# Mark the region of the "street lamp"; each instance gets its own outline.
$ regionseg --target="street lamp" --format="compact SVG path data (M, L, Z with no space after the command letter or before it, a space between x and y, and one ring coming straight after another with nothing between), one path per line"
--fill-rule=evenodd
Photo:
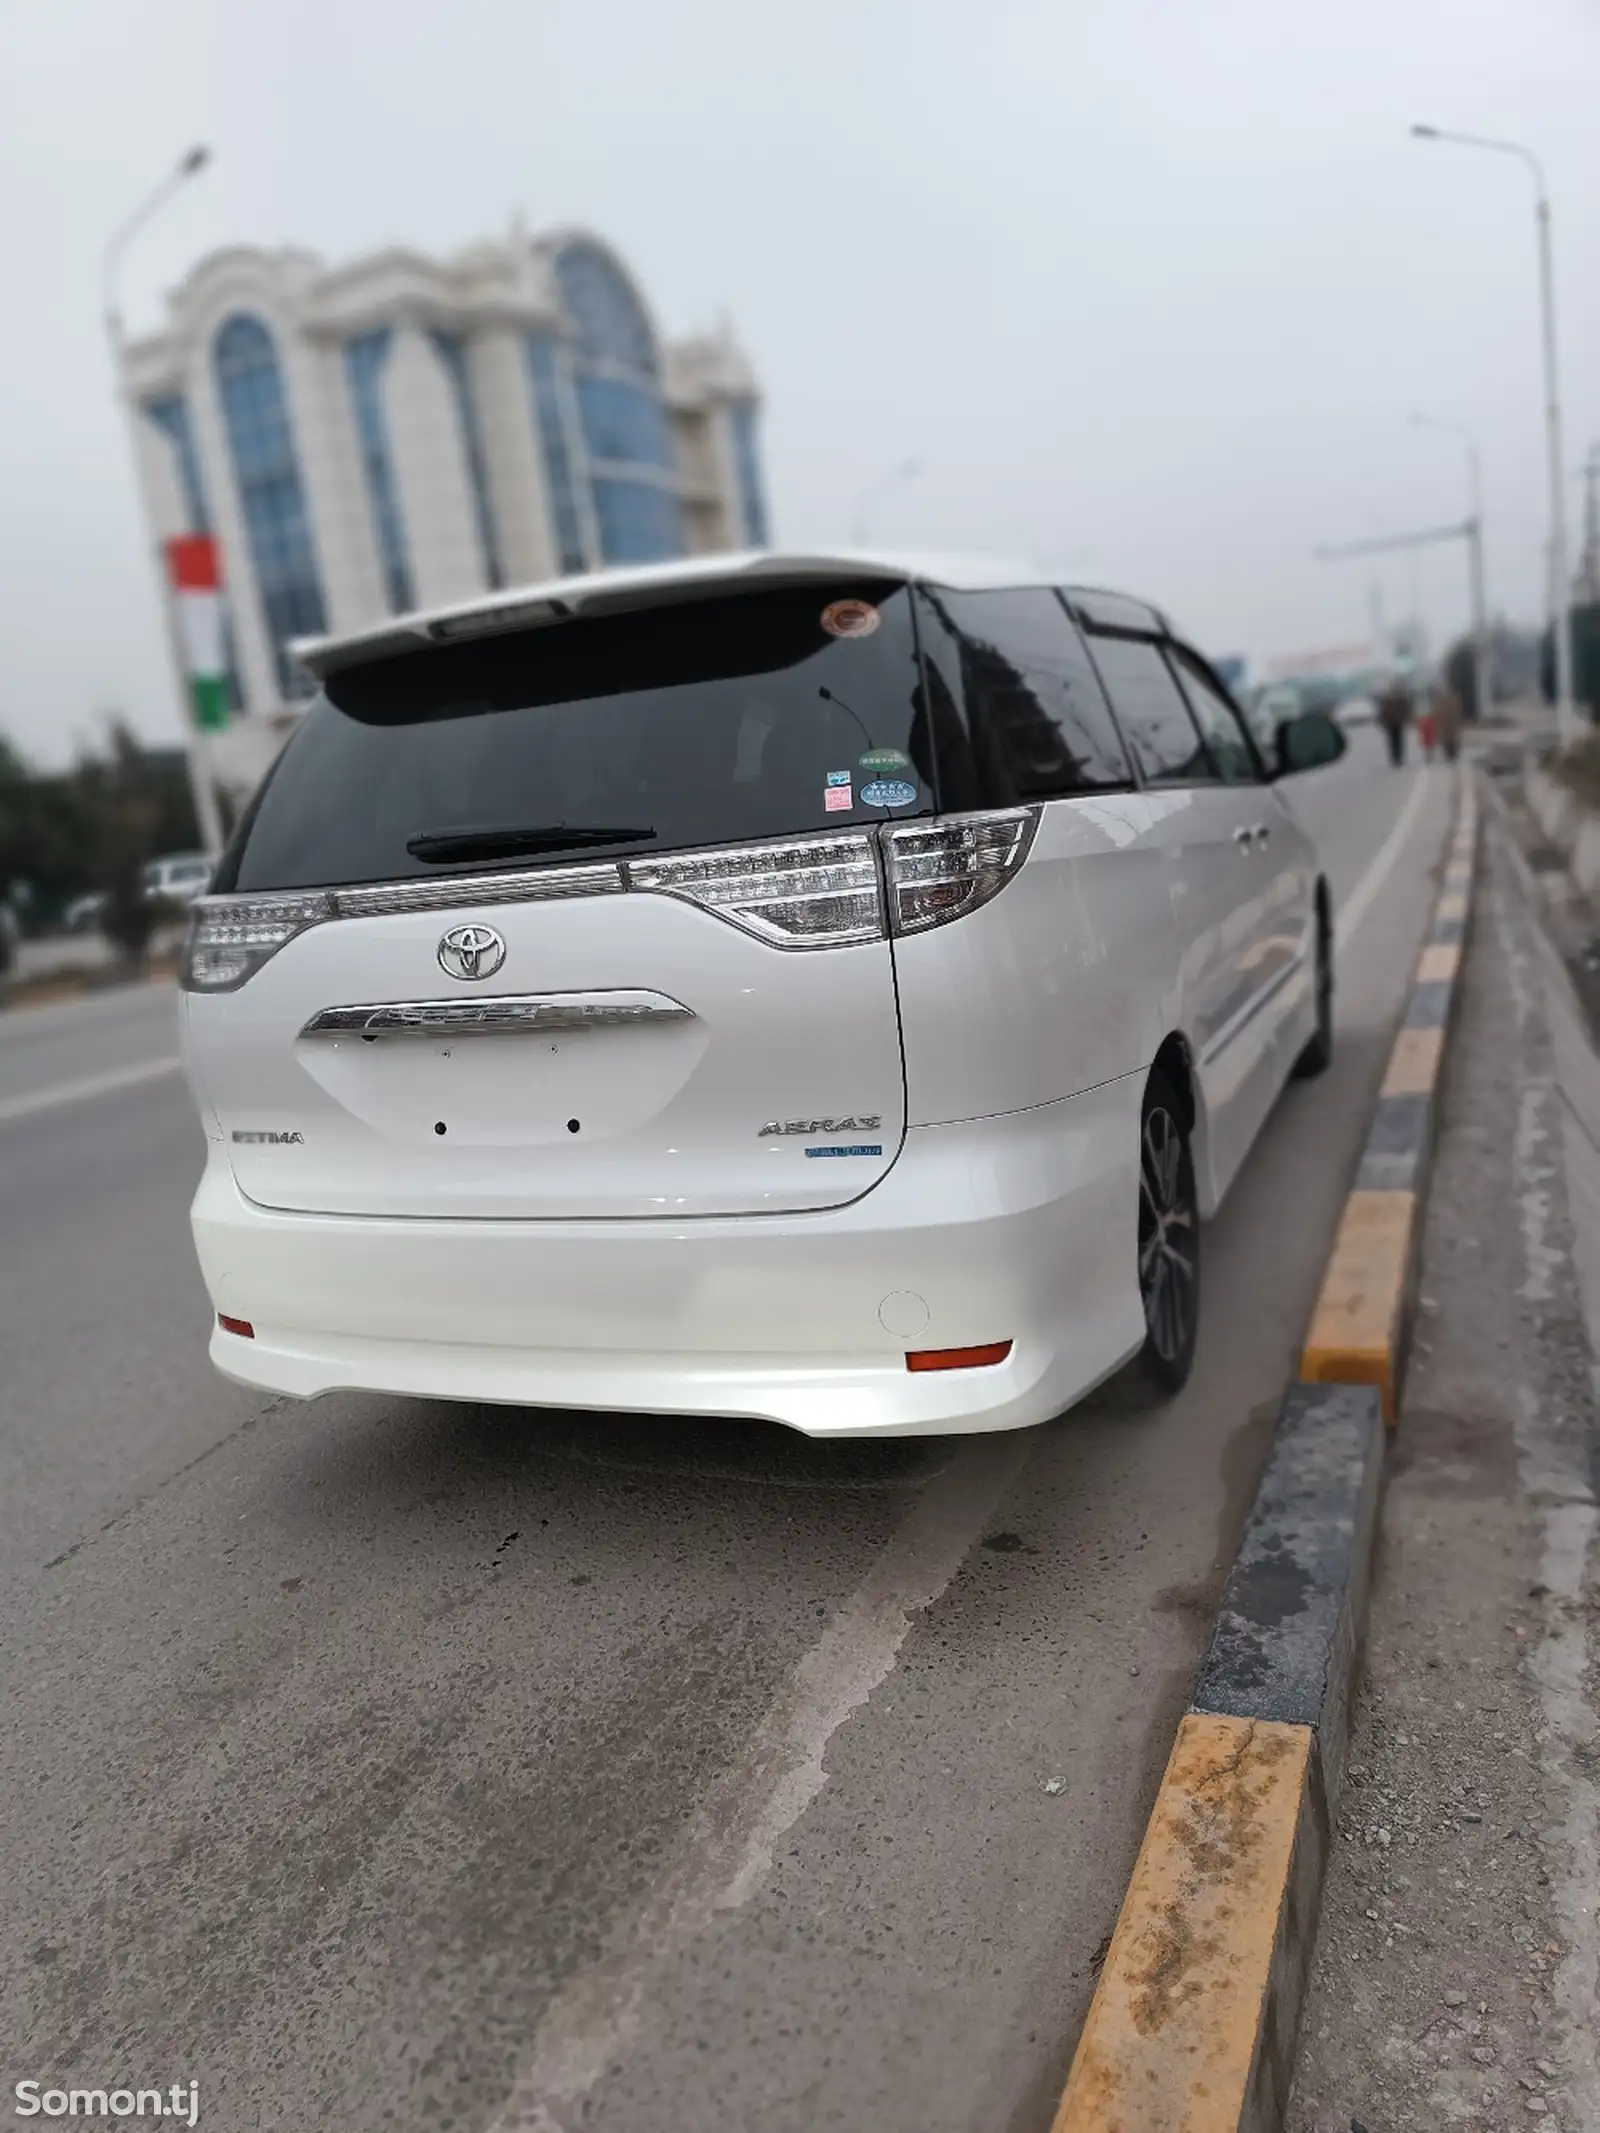
M1481 463L1476 437L1463 425L1416 411L1410 418L1412 426L1454 436L1464 443L1466 451L1469 512L1466 529L1469 547L1473 645L1473 688L1475 715L1481 724L1490 712L1490 654L1484 576L1482 520Z
M118 289L121 264L128 245L183 184L206 168L213 153L207 146L197 144L189 149L162 181L135 207L108 239L102 258L102 292L104 321L120 397L124 372L124 339ZM184 725L189 782L199 835L208 856L215 858L223 844L221 817L204 738L185 693ZM184 667L162 561L158 556L158 577L161 582L175 672L181 677Z
M1417 124L1410 131L1418 139L1478 149L1517 157L1531 173L1535 184L1549 491L1551 604L1555 655L1558 731L1563 746L1575 739L1577 718L1573 692L1574 672L1564 482L1564 458L1556 340L1550 208L1542 165L1530 150L1514 142Z
M894 488L917 477L921 471L919 460L908 458L893 468L879 481L866 491L858 503L853 522L853 539L856 546L865 546L867 542L868 515L871 507Z
M208 146L198 144L190 148L170 172L118 227L106 244L102 262L102 278L104 310L108 334L115 348L120 348L121 322L117 294L117 280L123 254L129 242L187 180L205 170L213 155Z

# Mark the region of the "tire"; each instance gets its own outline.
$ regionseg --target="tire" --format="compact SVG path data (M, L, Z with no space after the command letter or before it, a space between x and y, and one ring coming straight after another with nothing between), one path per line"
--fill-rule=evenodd
M1332 1062L1334 1042L1333 998L1334 982L1333 960L1329 922L1319 907L1317 931L1316 995L1317 1017L1315 1030L1296 1060L1292 1070L1293 1079L1311 1079L1325 1072Z
M1200 1225L1191 1142L1184 1107L1170 1082L1157 1070L1149 1078L1141 1110L1139 1164L1138 1273L1147 1331L1134 1371L1157 1396L1170 1397L1181 1389L1191 1373L1197 1337L1200 1299Z

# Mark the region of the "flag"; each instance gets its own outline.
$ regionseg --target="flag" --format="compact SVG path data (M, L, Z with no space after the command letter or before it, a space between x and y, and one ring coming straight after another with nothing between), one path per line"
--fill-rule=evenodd
M165 544L169 580L190 687L195 725L202 731L223 731L228 725L229 715L224 618L218 553L214 537L204 533L175 537Z

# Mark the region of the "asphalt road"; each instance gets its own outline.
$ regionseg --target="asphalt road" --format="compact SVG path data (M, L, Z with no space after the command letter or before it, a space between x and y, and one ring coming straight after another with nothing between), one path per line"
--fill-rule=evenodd
M1207 1240L1205 1322L1194 1380L1166 1409L1140 1409L1118 1384L1047 1428L997 1439L821 1446L752 1425L594 1418L338 1397L305 1408L226 1387L203 1358L208 1318L185 1231L201 1140L171 1060L171 995L155 988L0 1017L0 1577L8 1900L0 1942L0 2105L20 2078L96 2084L196 2081L207 2129L291 2128L762 2133L1024 2133L1048 2121L1313 1295L1422 929L1451 794L1444 773L1390 772L1366 733L1345 762L1297 787L1342 906L1339 1058L1325 1079L1290 1090Z

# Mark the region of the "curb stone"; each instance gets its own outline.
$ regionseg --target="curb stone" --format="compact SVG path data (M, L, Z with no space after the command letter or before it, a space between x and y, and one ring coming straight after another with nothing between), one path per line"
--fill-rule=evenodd
M1274 2133L1286 2111L1323 1882L1343 1776L1389 1434L1395 1420L1412 1317L1422 1207L1469 911L1477 829L1475 791L1463 778L1455 829L1429 931L1313 1317L1298 1381L1288 1392L1200 1672L1162 1781L1054 2123L1052 2133Z

